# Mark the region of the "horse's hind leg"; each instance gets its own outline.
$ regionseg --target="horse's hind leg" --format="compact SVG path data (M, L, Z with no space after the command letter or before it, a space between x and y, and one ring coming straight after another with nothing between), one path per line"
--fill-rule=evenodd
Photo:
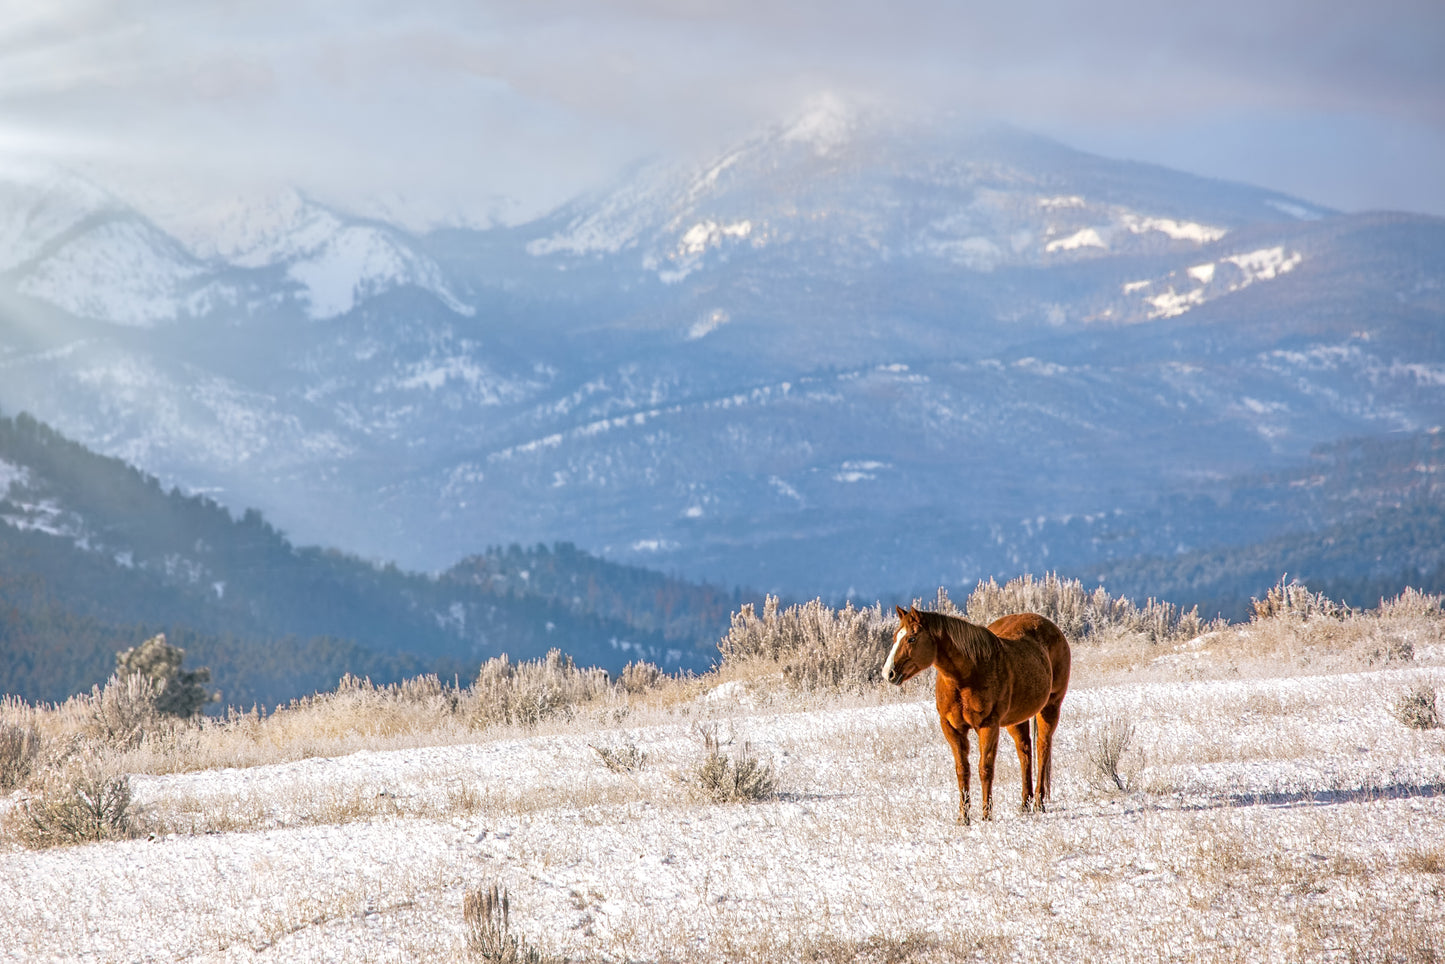
M1028 813L1032 807L1034 792L1032 764L1032 742L1030 732L1030 720L1025 721L1007 728L1014 741L1021 768L1022 795L1021 812Z
M1038 779L1037 796L1035 810L1041 813L1045 811L1046 802L1052 791L1051 772L1051 762L1052 740L1059 721L1062 701L1045 705L1036 717L1038 750Z

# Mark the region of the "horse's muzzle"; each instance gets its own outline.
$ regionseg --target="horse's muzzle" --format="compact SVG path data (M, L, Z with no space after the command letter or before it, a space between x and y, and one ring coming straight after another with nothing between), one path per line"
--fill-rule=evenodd
M893 667L888 674L888 681L895 685L901 685L904 681L904 674L899 668Z

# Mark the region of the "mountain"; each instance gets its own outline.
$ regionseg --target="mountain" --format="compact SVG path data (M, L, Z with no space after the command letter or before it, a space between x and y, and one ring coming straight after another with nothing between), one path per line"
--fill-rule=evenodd
M479 662L504 653L523 660L560 647L581 663L618 671L628 662L644 658L674 670L705 668L740 596L604 562L568 546L495 549L437 577L410 573L331 550L296 547L253 509L236 518L210 498L163 491L156 480L117 460L96 455L29 417L0 418L0 692L53 701L104 679L114 667L114 653L162 630L198 665L208 665L227 702L274 702L332 686L344 672L390 680L426 671L474 675Z
M865 113L834 102L697 165L662 160L638 166L615 185L524 226L412 234L293 198L241 216L211 243L166 238L134 212L32 220L70 226L42 244L21 230L0 280L0 406L31 411L81 442L234 509L255 504L294 538L437 573L488 545L570 542L591 554L716 583L828 596L972 581L988 574L1095 567L1119 559L1259 541L1332 523L1288 499L1259 531L1241 526L1227 509L1231 481L1307 465L1316 446L1430 429L1445 415L1445 220L1400 214L1343 215L1286 195L1083 154L1013 129ZM129 272L139 292L108 310L64 292L106 289L106 260L80 254L123 239L101 228L124 222L127 264L172 266ZM1118 519L1166 518L1181 504L1201 511L1118 539Z

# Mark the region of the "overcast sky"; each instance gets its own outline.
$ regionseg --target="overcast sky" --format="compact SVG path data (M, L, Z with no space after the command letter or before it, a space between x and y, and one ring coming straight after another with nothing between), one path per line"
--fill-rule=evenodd
M636 156L670 150L707 151L788 115L819 94L937 106L1017 124L1083 149L1266 186L1343 209L1393 208L1445 215L1445 6L1441 0L1218 0L1209 4L1098 0L1091 4L825 0L483 0L384 2L365 0L5 0L0 5L0 157L59 157L157 208L171 209L291 186L352 209L395 210L413 223L529 217L607 179Z

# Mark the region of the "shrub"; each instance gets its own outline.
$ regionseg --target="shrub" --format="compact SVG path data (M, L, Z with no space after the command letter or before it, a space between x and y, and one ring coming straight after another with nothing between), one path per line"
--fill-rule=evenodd
M1130 787L1130 780L1120 772L1120 762L1133 740L1135 729L1131 723L1117 718L1109 718L1097 729L1088 748L1088 758L1098 780L1106 788L1126 792Z
M149 680L154 688L154 702L156 711L163 715L186 718L197 715L206 704L219 699L219 694L211 694L203 686L210 681L210 670L204 667L190 672L181 670L185 650L167 644L164 633L149 638L139 646L118 653L116 659L116 675L123 678L133 675L139 675Z
M607 673L599 669L578 669L570 657L553 648L544 659L514 663L504 654L482 665L474 687L477 706L473 722L482 726L501 723L531 727L556 714L570 719L578 705L597 699L611 692Z
M777 792L777 781L771 766L757 759L746 742L734 759L721 751L723 745L715 726L701 728L699 732L704 748L704 757L693 772L694 782L707 800L717 803L754 802L772 798Z
M30 776L39 753L41 740L38 731L32 726L4 721L0 721L0 792L7 792L24 783Z
M1321 593L1313 593L1303 584L1295 580L1286 583L1283 576L1274 587L1268 590L1264 599L1252 598L1253 619L1257 621L1274 618L1308 619L1313 617L1324 618L1339 618L1347 614L1347 610Z
M639 694L647 691L655 687L664 675L661 669L654 664L646 661L631 662L625 666L618 680L618 686L625 692L631 694Z
M613 772L622 775L629 775L643 768L648 760L648 755L642 751L629 739L619 746L605 746L589 745L606 767Z
M81 707L84 732L93 739L118 748L128 748L138 745L145 733L156 728L161 720L157 706L155 685L149 677L135 673L127 675L113 675L104 686L93 686L90 694L71 698Z
M1148 599L1142 608L1125 597L1113 597L1102 587L1086 591L1080 581L1061 578L1051 572L1039 580L1027 573L1000 586L993 578L980 582L967 600L967 618L984 626L1005 615L1022 612L1035 612L1051 620L1073 641L1108 630L1139 633L1152 642L1192 639L1220 624L1201 619L1196 607L1186 610L1167 602ZM946 594L940 589L940 601L946 601Z
M1439 728L1442 724L1436 708L1436 691L1433 686L1421 685L1408 692L1399 695L1395 700L1392 708L1396 719L1408 727L1415 729L1426 729Z
M1382 599L1379 608L1380 615L1387 618L1396 617L1408 618L1415 617L1437 618L1442 616L1442 604L1445 604L1445 596L1426 593L1408 587L1396 597L1388 600Z
M70 761L46 781L38 798L26 801L13 816L19 838L29 846L38 848L131 837L135 831L129 778L99 756L87 755Z
M491 964L541 964L544 959L539 951L510 932L510 899L506 890L494 883L484 890L479 887L466 890L463 901L463 917L466 928L467 951L472 958Z
M761 616L748 603L733 615L729 633L718 643L724 666L758 659L779 664L785 680L794 688L860 691L879 682L890 641L889 628L880 607L858 609L849 604L837 611L816 600L780 611L778 597L767 596Z

